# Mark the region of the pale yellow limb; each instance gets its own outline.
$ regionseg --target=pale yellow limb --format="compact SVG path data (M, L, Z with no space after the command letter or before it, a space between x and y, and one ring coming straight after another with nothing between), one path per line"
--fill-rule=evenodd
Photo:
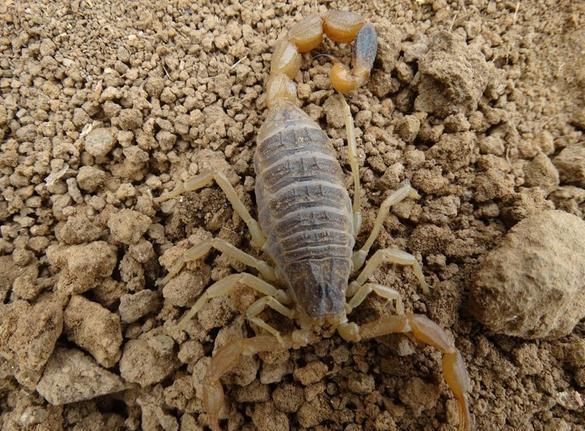
M394 301L397 314L404 314L404 307L400 293L394 289L379 284L371 283L365 283L357 289L357 290L346 305L346 313L349 314L363 302L369 294L373 292L385 299Z
M362 222L361 203L361 190L358 158L357 153L357 145L355 135L355 131L353 119L350 108L343 95L339 95L338 97L343 108L345 125L349 150L348 154L354 186L353 207L352 206L353 216L353 232L355 238L360 230Z
M257 316L268 307L289 318L289 319L293 319L295 314L293 310L285 306L273 297L271 296L266 296L259 299L248 308L246 313L246 317L249 321L262 328L274 336L278 340L280 344L284 346L284 341L279 331L271 326L263 320Z
M275 270L265 262L246 253L224 240L216 238L204 241L192 247L185 252L170 269L166 277L159 282L159 285L164 285L167 283L179 273L186 263L192 261L200 259L204 256L213 248L223 253L227 256L250 267L255 268L261 275L264 279L271 282L276 280Z
M353 260L354 270L360 269L364 263L371 247L378 236L383 224L389 213L391 207L397 204L407 198L419 199L420 197L416 190L411 187L409 182L405 181L402 186L385 199L381 205L371 232L368 238L360 250L354 252L352 259Z
M353 296L355 293L381 265L387 263L408 266L412 267L420 286L426 295L430 292L420 265L414 256L406 252L392 248L388 248L379 250L369 259L361 272L356 278L348 287L347 296Z
M258 223L251 215L238 196L235 190L225 175L219 172L213 172L200 175L185 182L180 184L176 189L155 199L154 202L160 202L177 197L185 193L195 191L208 186L215 181L225 194L233 209L242 219L246 224L251 234L253 243L259 248L263 247L266 238Z
M240 284L246 285L265 296L273 297L281 303L289 303L290 299L287 293L283 290L277 288L263 280L249 273L240 273L227 276L223 279L216 282L207 289L198 299L189 311L183 317L179 323L179 327L184 327L189 320L193 319L196 315L209 300L216 297L228 295Z
M472 419L469 409L469 395L470 387L469 378L463 358L446 332L434 322L423 315L409 314L387 316L360 326L352 322L341 325L338 329L341 336L348 341L355 342L365 339L377 337L393 333L403 333L412 335L415 340L438 349L443 354L442 365L444 378L448 386L457 400L460 416L459 431L471 431L473 426Z
M212 358L206 373L202 397L208 423L212 431L221 431L219 424L219 414L225 402L223 388L219 379L231 370L239 361L242 356L251 356L261 352L274 351L290 348L300 348L317 341L316 337L309 334L301 334L300 330L295 332L291 335L282 337L282 342L270 335L262 335L245 339L241 339L231 342L220 348Z

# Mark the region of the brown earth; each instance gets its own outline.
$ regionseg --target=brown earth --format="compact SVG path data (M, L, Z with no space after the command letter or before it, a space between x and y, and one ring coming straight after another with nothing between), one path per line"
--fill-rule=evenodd
M365 239L381 201L406 178L423 197L394 207L374 248L397 247L416 254L433 292L423 296L411 271L384 267L371 278L401 291L407 309L427 314L452 334L467 363L471 381L470 402L478 430L585 430L585 285L585 227L585 3L568 1L457 1L331 2L318 6L311 2L221 2L85 0L40 2L0 1L0 428L4 430L201 430L207 424L201 401L202 378L215 345L254 333L240 316L255 297L244 287L231 297L212 300L184 332L176 323L206 285L245 268L216 253L190 265L163 289L155 284L188 246L215 235L255 255L247 231L217 186L157 206L152 199L188 178L211 169L224 171L254 215L254 140L265 113L262 91L275 41L303 15L338 8L359 11L375 25L379 36L379 51L370 82L348 98L355 118L364 195L364 225L357 244ZM400 335L351 345L334 336L308 348L247 358L223 380L230 401L228 430L453 430L457 424L456 405L441 376L439 354ZM327 78L328 58L306 56L298 91L303 107L331 136L351 186L343 125ZM392 311L392 306L372 296L355 313L360 323ZM326 43L318 52L332 52L348 62L350 49ZM290 331L291 325L268 313L266 317Z

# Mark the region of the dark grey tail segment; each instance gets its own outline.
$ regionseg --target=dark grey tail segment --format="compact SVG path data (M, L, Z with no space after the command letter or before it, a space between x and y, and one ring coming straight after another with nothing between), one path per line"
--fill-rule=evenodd
M374 26L368 23L361 28L356 37L354 48L354 57L356 62L359 62L359 65L371 70L377 53L377 35Z
M299 304L312 318L341 313L344 308L347 283L351 269L351 257L353 248L351 200L344 184L342 171L333 148L324 132L302 110L286 103L273 110L259 133L259 140L255 156L256 182L256 194L260 224L267 237L267 250L295 293Z

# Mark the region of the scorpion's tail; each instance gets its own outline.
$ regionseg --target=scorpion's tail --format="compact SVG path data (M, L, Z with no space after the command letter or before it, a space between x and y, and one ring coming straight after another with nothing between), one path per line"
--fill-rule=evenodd
M334 64L330 72L331 85L340 93L347 93L356 89L367 81L374 62L377 50L377 36L373 25L366 23L360 15L353 12L332 10L324 15L312 15L305 18L291 28L286 37L282 39L277 43L271 64L271 73L266 87L267 95L267 105L270 107L283 100L297 102L296 87L292 80L300 70L301 54L311 51L321 43L325 34L334 42L350 43L355 41L353 63L353 69L334 59Z

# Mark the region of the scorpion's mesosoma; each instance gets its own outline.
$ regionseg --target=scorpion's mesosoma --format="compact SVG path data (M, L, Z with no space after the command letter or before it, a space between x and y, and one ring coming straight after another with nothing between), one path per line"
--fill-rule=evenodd
M232 206L248 226L254 245L269 255L274 267L219 239L206 241L189 249L171 269L163 284L179 273L186 262L203 257L213 248L257 270L258 276L248 273L234 274L216 282L205 291L181 320L180 326L193 318L209 299L231 293L240 283L249 286L262 296L247 309L246 316L261 334L251 338L237 340L219 349L213 357L206 373L203 397L209 424L214 431L220 430L219 415L224 402L224 394L220 380L238 361L241 356L285 348L300 348L337 331L343 339L353 342L392 333L405 333L420 342L433 346L443 353L443 376L458 402L460 414L459 429L467 431L472 428L468 404L469 380L462 357L447 334L435 323L423 315L405 313L399 293L392 288L368 282L369 276L382 264L389 263L412 266L423 290L427 288L421 268L413 256L397 249L377 250L366 264L366 257L381 228L391 206L406 198L417 198L419 194L406 183L383 202L370 235L361 249L353 253L354 242L361 223L360 200L361 192L353 124L349 107L341 95L339 100L344 110L354 190L353 205L344 184L343 173L328 137L297 105L295 78L300 69L301 55L320 45L324 34L337 43L354 43L353 70L335 60L330 75L332 86L341 93L351 92L367 81L376 55L377 39L374 27L357 14L331 10L327 14L307 17L290 29L287 36L278 42L271 63L271 74L266 86L267 118L258 133L254 162L256 174L255 190L259 223L254 220L225 176L217 172L205 174L188 181L158 200L164 200L210 185L214 180L225 193ZM360 326L348 320L348 315L372 292L395 302L397 313ZM260 317L266 306L294 320L300 327L289 335L282 335ZM359 274L350 282L351 273Z

